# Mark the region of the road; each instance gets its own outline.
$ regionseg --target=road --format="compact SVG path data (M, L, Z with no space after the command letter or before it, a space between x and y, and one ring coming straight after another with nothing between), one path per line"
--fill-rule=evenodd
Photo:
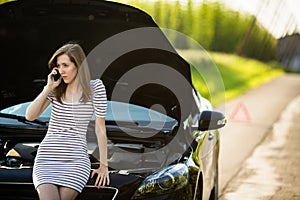
M275 191L278 191L282 182L275 182L284 178L279 176L280 167L272 170L265 168L262 172L255 168L257 166L267 166L266 161L260 157L262 154L256 152L264 152L264 155L272 154L276 158L278 152L273 152L269 145L264 145L269 138L273 137L277 130L276 125L280 123L281 117L291 103L300 93L300 74L286 74L267 83L255 89L251 90L245 94L225 104L220 110L225 110L225 114L228 119L228 124L221 131L221 144L219 166L219 193L220 199L245 199L246 196L245 191L256 193L262 189L260 182L265 180L272 181L274 187L268 187L264 188L267 192L261 195L264 196L273 195ZM278 143L282 143L282 147L276 147L280 153L286 144L287 146L287 141L283 139L277 138ZM253 174L258 176L260 179L249 180ZM246 185L242 183L251 181L251 184ZM238 193L242 196L234 196L234 193ZM264 199L258 197L248 199ZM285 161L289 163L294 161ZM256 150L260 148L264 150ZM257 189L255 185L260 187ZM286 129L288 127L282 126Z

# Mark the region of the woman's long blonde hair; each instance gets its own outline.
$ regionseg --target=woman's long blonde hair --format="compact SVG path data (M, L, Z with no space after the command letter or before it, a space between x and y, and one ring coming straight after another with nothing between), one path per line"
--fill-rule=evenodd
M71 62L73 62L78 69L78 73L77 74L79 83L82 89L82 96L80 100L84 102L87 102L91 97L90 76L89 67L86 58L86 56L83 50L79 44L75 43L67 43L58 49L53 55L49 61L48 64L50 70L57 66L57 57L61 55L66 54L69 58ZM62 81L61 81L60 85L55 89L54 94L58 102L62 103L62 98L65 96L66 92L67 84Z

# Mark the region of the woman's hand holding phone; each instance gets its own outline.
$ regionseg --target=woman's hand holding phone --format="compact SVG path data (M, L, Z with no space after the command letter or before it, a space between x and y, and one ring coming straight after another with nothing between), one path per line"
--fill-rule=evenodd
M60 74L57 68L56 70L55 67L48 76L48 80L47 85L51 87L52 90L58 86L61 82L61 78L62 79Z
M56 73L57 74L53 74L54 81L57 81L61 76L61 75L57 69L55 69Z

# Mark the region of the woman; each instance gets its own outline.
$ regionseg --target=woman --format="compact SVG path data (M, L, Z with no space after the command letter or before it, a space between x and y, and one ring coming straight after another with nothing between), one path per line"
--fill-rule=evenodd
M97 174L95 186L100 187L109 184L109 180L107 158L107 143L105 123L106 107L106 90L100 79L90 80L90 74L85 54L79 44L66 44L56 51L48 63L51 72L48 76L47 84L42 91L28 107L26 113L26 118L31 121L35 119L52 103L52 110L47 133L40 145L38 150L33 169L33 181L39 195L40 199L75 199L82 190L87 182L90 175L91 166L87 151L86 135L88 124L94 112L96 116L95 123L95 130L99 147L100 163L100 167L92 172L91 177ZM55 81L54 76L58 73L61 75L59 79Z

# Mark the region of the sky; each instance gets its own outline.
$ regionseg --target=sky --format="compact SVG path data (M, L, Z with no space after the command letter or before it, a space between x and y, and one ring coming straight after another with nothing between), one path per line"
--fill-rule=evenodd
M298 0L247 0L249 1L243 0L219 0L225 3L229 7L242 12L245 12L256 15L259 22L271 32L276 38L280 38L286 34L292 34L297 29L299 34L300 30L300 11L299 13L300 5L300 1Z

